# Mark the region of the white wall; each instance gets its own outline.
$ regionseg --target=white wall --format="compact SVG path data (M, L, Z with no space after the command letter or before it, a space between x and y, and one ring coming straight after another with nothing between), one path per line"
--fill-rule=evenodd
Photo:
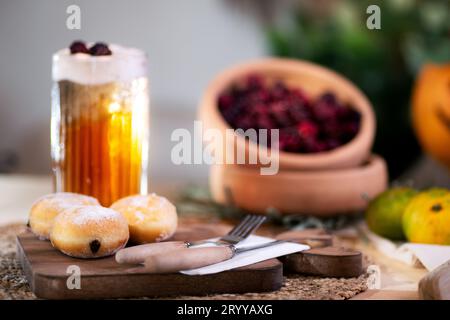
M74 39L114 42L144 49L149 54L152 101L151 155L150 159L151 175L157 178L170 177L192 181L206 180L206 167L175 167L170 162L170 132L173 127L191 127L195 116L196 106L203 89L214 74L235 63L264 55L265 49L263 30L252 16L243 12L236 1L218 0L129 0L125 1L97 0L83 1L51 0L0 0L0 150L11 149L20 156L19 172L32 173L50 173L49 124L51 76L51 54L58 49L67 45ZM65 10L69 4L79 4L82 12L82 27L80 31L67 30L65 26L66 15Z

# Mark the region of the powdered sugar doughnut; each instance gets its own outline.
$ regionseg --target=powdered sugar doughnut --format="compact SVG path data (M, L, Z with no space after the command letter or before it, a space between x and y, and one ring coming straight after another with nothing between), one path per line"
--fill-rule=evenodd
M123 215L117 211L99 206L80 206L67 209L56 217L50 235L50 239L53 246L69 256L81 258L94 258L108 256L113 254L117 251L125 246L129 238L129 233L127 221Z
M162 241L172 236L177 227L177 215L175 206L165 198L154 194L147 195L136 195L127 197L120 199L111 205L112 209L116 210L124 215L128 222L130 233L130 240L137 244Z
M92 197L75 193L63 192L59 192L46 195L38 199L33 205L30 211L29 218L29 224L33 232L41 239L48 239L53 222L56 216L66 209L74 206L87 205L99 205L98 200Z

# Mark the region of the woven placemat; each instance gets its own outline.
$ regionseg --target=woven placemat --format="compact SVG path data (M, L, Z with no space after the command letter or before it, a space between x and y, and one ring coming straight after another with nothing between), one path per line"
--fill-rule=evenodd
M279 291L264 293L228 294L211 295L207 296L185 296L173 297L170 299L202 299L231 300L254 299L258 300L271 299L289 299L293 300L312 299L335 299L339 300L351 298L357 294L367 290L367 275L364 274L356 278L325 278L305 276L293 274L285 276L283 287ZM23 231L27 228L22 225L10 225L8 226L0 227L0 299L36 299L36 296L32 293L19 263L16 259L15 252L16 248L15 241L15 235Z

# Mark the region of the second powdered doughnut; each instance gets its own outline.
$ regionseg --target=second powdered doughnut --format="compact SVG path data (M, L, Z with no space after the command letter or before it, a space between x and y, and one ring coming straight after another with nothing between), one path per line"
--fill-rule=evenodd
M136 244L140 244L163 241L171 237L176 231L178 219L175 206L165 198L157 195L153 193L148 195L136 195L123 198L118 200L111 205L111 208L123 214L128 222L130 234L130 241Z

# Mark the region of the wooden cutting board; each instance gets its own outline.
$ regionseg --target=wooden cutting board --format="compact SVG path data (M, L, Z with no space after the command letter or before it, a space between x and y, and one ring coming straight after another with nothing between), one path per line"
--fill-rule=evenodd
M52 247L49 241L39 241L30 231L18 236L17 241L18 256L32 290L39 298L56 299L128 298L146 296L153 297L189 295L202 295L218 293L238 293L276 291L283 285L283 264L276 258L248 266L212 275L190 276L179 274L159 274L135 273L135 266L128 266L117 264L113 257L87 260L68 257ZM307 230L305 231L292 231L279 234L277 238L293 240L310 245L313 249L287 256L282 259L288 271L327 277L355 277L362 273L362 261L360 252L332 246L332 237L318 230ZM210 238L225 234L229 231L230 226L217 223L184 223L178 229L172 240L188 240L192 241ZM66 283L72 279L69 266L77 266L81 274L80 289L69 289Z
M282 286L283 278L282 263L276 259L272 259L248 266L216 274L197 276L191 276L179 274L152 274L128 272L136 266L126 266L115 263L114 257L98 259L79 259L68 257L52 247L51 242L38 240L30 231L17 237L17 249L18 257L32 290L38 298L55 299L80 299L150 297L189 295L202 295L218 293L231 293L262 292L278 290ZM220 225L213 228L209 225L190 225L185 227L180 227L173 239L178 240L196 240L214 237L226 233L229 229ZM78 266L81 272L80 289L68 289L67 282L70 275L68 271L68 266Z

